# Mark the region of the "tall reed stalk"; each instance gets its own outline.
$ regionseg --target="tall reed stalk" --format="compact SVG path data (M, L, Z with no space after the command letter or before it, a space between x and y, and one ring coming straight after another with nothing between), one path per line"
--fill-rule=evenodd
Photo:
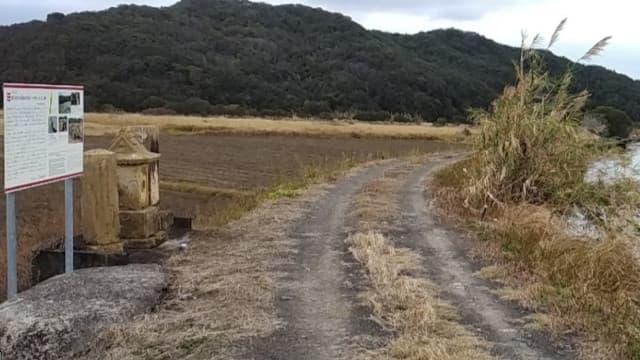
M542 203L552 200L568 189L574 188L582 182L589 160L593 157L592 142L581 130L579 125L589 93L585 91L574 94L570 91L573 75L571 66L558 78L553 78L545 67L541 50L536 48L543 39L537 34L530 43L524 32L520 58L515 64L516 81L514 85L506 87L502 95L495 100L489 111L474 111L473 118L481 125L481 133L475 145L473 164L467 169L467 205L476 208L510 202ZM607 37L599 42L585 54L585 58L595 55L606 45ZM565 24L566 18L558 26L545 50L555 44Z

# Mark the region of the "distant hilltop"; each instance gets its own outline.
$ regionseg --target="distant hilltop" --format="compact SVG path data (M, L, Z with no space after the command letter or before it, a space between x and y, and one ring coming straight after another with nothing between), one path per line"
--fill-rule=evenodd
M513 60L518 57L519 49L502 45L474 33L450 29L407 35L369 31L345 16L299 5L274 6L235 0L184 0L170 7L122 6L103 11L67 15L52 13L46 22L37 21L0 28L0 79L5 82L85 84L87 111L120 109L131 112L173 112L189 114L321 115L342 112L369 114L365 118L382 119L389 114L404 114L404 119L418 117L432 121L442 119L465 121L469 107L487 107L506 85L513 82ZM622 109L635 121L640 120L640 82L601 67L575 64L575 90L586 88L593 94L588 107L604 105ZM561 73L570 63L567 59L547 53L549 68L553 73Z

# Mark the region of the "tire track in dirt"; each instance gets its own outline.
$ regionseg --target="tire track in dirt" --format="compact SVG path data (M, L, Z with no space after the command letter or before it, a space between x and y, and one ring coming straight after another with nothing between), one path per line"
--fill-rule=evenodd
M494 345L494 353L507 359L530 360L555 360L574 359L575 355L571 351L559 349L542 334L526 332L523 328L526 322L525 315L514 306L504 303L493 293L489 282L477 277L472 264L465 257L464 237L435 220L434 210L430 200L431 195L426 186L426 180L438 169L451 162L451 160L442 159L429 162L418 167L409 174L400 199L402 215L400 231L394 238L396 244L417 251L423 256L425 268L432 280L441 288L444 299L456 307L462 316L464 324L474 327L476 332Z
M243 359L291 359L320 360L349 359L353 357L353 349L359 347L354 342L358 339L381 331L378 324L370 320L366 312L356 297L359 292L352 286L354 274L350 269L345 243L347 212L355 194L366 184L402 163L398 161L392 161L372 166L352 176L340 180L328 189L327 193L294 228L291 237L298 240L297 252L292 264L283 270L287 275L281 282L276 299L279 317L285 322L285 326L266 338L254 339Z

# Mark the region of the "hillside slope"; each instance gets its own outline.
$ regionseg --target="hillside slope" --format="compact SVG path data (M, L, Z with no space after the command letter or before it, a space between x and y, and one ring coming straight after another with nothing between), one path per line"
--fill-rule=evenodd
M486 107L512 78L512 61L518 54L516 49L498 44L477 34L450 29L410 35L399 35L367 30L345 16L298 5L274 6L235 0L184 0L173 6L162 8L123 6L100 12L88 12L69 15L51 14L45 22L36 21L0 28L0 82L76 83L86 85L88 110L97 110L107 103L128 111L139 111L150 108L168 107L182 113L244 112L248 110L266 114L289 113L319 113L337 111L382 111L417 114L431 121L440 117L463 119L468 107ZM633 119L640 119L640 82L600 67L576 65L578 88L588 87L593 93L592 105L610 105L626 110ZM562 71L569 61L551 55L551 70Z

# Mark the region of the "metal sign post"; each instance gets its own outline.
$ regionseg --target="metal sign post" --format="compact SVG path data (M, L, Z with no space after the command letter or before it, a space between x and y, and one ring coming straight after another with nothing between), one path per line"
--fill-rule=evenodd
M65 180L65 236L64 240L65 262L65 273L72 273L74 268L73 249L74 232L73 178L81 176L83 171L84 113L84 90L82 86L37 85L33 84L3 84L4 110L4 187L6 195L7 257L7 293L9 301L16 300L18 290L16 214L16 192Z
M73 243L74 234L73 223L74 219L73 190L73 179L66 179L65 182L65 246L64 244L65 252L65 273L72 273L74 266L73 262L74 258Z
M6 214L7 256L7 288L8 300L11 301L15 300L17 296L17 252L16 229L15 197L15 193L8 193L6 196Z

